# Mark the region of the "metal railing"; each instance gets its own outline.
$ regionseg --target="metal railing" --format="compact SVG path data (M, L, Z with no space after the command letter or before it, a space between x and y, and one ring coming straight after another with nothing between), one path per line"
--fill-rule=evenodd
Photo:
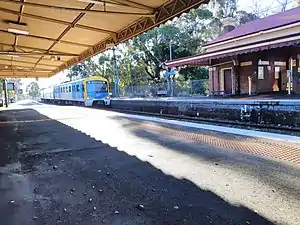
M169 90L167 82L159 83L147 85L129 86L120 87L120 97L134 98L157 97L164 97L171 96L171 90ZM209 92L208 89L208 80L203 80L180 81L173 82L173 97L181 97L202 96L207 96Z

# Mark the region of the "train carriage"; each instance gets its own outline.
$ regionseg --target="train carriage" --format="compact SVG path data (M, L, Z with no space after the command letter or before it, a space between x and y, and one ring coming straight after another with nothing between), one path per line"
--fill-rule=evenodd
M109 86L108 82L106 79L99 77L91 77L89 78L85 78L78 80L73 81L64 83L47 88L41 91L41 101L62 104L83 104L86 106L98 105L99 104L107 106L110 105Z

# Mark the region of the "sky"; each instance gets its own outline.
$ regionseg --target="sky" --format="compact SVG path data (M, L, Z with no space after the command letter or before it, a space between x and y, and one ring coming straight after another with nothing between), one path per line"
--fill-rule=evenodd
M277 13L281 9L280 2L284 2L286 0L238 0L238 10L243 10L249 12L253 11L254 8L258 8L262 11L271 14ZM56 75L50 78L39 79L38 81L40 88L46 88L62 82L67 80L66 76L67 72L61 72ZM29 84L33 81L36 81L36 79L32 79L26 78L27 79L22 79L23 87L21 87L25 90L28 84ZM288 3L287 9L289 9L295 7L296 3L297 0L287 0L289 4ZM256 5L258 7L253 7ZM270 10L265 10L268 9Z
M270 11L270 13L275 13L279 11L280 11L281 7L280 4L281 6L280 2L285 2L285 0L239 0L238 3L239 9L242 10L248 11L253 11L253 7L254 5L258 5L262 10L266 10L267 8L271 8ZM287 0L288 4L287 9L295 7L296 3L297 0Z

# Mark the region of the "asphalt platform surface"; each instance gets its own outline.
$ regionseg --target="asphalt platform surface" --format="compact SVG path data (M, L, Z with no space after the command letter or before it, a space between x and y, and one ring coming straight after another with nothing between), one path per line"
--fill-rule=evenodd
M48 105L32 101L23 101L0 111L0 225L55 224L85 225L100 224L116 225L123 224L164 224L168 225L183 224L234 224L238 225L283 224L298 225L300 220L300 164L292 160L294 155L298 154L298 147L292 144L274 143L269 140L258 140L235 135L199 130L194 130L181 127L167 127L161 124L127 118L120 113L103 110L80 107ZM262 154L272 144L278 149L286 149L291 152L291 157L283 160ZM253 146L256 151L248 151L239 150L239 143L251 143L260 143ZM230 144L216 145L223 141Z

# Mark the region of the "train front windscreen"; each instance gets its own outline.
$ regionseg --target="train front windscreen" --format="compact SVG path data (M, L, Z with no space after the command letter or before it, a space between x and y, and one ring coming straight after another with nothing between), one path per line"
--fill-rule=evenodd
M96 80L92 81L88 81L86 84L87 88L87 93L88 97L98 98L102 98L108 95L108 85L106 81L103 81Z

